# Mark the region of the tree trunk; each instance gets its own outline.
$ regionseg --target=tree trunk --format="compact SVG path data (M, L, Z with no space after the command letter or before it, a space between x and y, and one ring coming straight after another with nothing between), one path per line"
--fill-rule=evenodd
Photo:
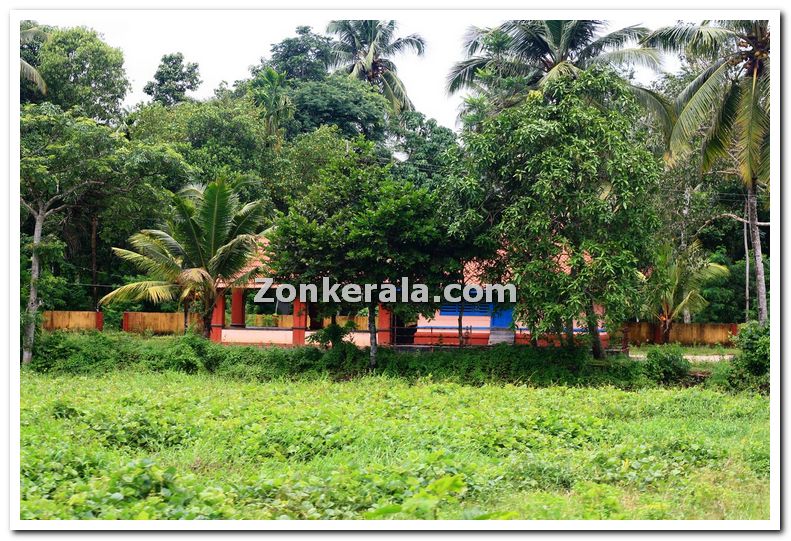
M376 314L376 304L372 304L369 306L368 325L370 337L370 353L369 368L374 369L376 366L376 361L378 345L377 343Z
M762 325L766 323L768 315L767 307L766 290L760 234L758 227L757 202L757 198L755 188L755 182L748 184L748 217L750 224L750 229L755 265L756 290L758 305L758 320Z
M188 331L189 325L189 305L186 303L184 303L183 315L184 321L183 320L184 326L184 334L186 335Z
M462 348L463 344L463 322L464 304L463 299L460 305L459 309L458 322L458 347Z
M602 359L605 357L598 329L598 317L595 310L595 304L591 299L587 319L588 332L591 338L592 350L593 357L596 359Z
M747 221L743 225L743 233L745 253L745 322L749 321L750 295L750 264L748 240L748 230Z
M204 338L209 339L211 338L212 322L212 314L213 310L208 313L208 315L204 314L202 318L203 322L203 333Z
M92 295L93 305L95 309L98 308L99 292L98 293L97 260L97 238L98 216L94 215L91 219L91 261L92 283Z
M23 364L29 363L32 359L32 352L34 343L36 326L36 317L39 306L39 302L37 286L40 275L40 260L38 251L41 241L45 212L40 210L35 216L31 261L31 273L29 295L25 316L23 343L23 353L22 360Z
M670 334L672 327L672 320L668 319L660 322L661 336L661 344L668 344L670 341Z
M569 319L566 323L566 330L565 334L566 338L566 346L570 349L575 349L576 345L574 338L574 319Z

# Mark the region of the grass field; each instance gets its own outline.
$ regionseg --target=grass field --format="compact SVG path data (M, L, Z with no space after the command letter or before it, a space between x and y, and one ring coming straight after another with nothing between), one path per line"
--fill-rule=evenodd
M390 518L659 519L767 519L769 512L769 427L768 398L755 395L730 395L700 388L650 389L630 392L607 388L491 386L476 387L426 381L411 385L396 379L373 377L340 382L313 379L299 382L246 383L202 374L114 372L103 376L48 376L25 372L22 376L21 424L22 518L241 518L245 519Z

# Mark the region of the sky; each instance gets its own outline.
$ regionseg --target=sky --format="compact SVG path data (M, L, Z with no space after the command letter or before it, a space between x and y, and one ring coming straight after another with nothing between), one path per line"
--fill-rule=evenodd
M163 54L182 52L187 61L198 63L203 84L191 96L199 99L210 97L222 81L232 82L249 76L249 67L269 56L271 45L295 34L294 29L300 25L312 26L315 32L323 32L330 18L341 18L339 14L326 11L291 11L283 10L263 11L97 10L50 11L26 12L25 17L52 26L87 26L97 30L110 45L121 48L124 54L126 71L132 85L123 105L130 107L151 98L142 92L144 85L152 79ZM394 11L379 16L394 18L399 22L399 36L418 32L427 42L426 52L421 58L408 53L395 58L399 73L417 110L451 128L457 128L457 117L462 95L449 95L446 91L446 77L453 63L464 58L462 44L465 31L471 26L491 26L509 17L506 13L489 11ZM610 18L611 30L638 23L653 28L674 24L675 18L653 18L645 20L633 17ZM646 83L656 76L649 70L640 69L636 74L638 82ZM664 67L671 71L677 67L677 63L667 58Z

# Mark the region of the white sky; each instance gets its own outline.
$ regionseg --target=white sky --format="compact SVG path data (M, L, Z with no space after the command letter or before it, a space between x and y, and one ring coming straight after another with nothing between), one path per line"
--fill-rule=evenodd
M203 85L192 96L203 99L210 96L223 79L230 84L249 75L248 67L258 63L262 56L269 56L271 45L295 34L297 25L311 25L315 31L323 33L329 20L344 16L323 11L182 11L176 10L140 11L90 11L55 11L27 12L24 18L32 18L43 24L58 26L88 26L101 33L106 42L123 50L126 72L133 86L125 101L126 106L149 100L142 87L152 78L163 54L182 51L187 61L198 62ZM399 21L399 36L417 32L426 39L427 47L423 58L408 54L395 58L399 73L417 109L445 126L455 128L461 95L448 96L445 90L446 77L453 63L463 58L462 37L469 25L490 26L498 23L512 15L500 12L443 11L403 12L394 11L377 13L380 18L393 18ZM609 17L611 29L640 23L653 29L674 23L678 19L652 17L648 20L633 17L641 12L634 12L629 16ZM646 82L654 76L649 70L639 70L636 75L640 82ZM665 69L677 68L677 63L667 58Z

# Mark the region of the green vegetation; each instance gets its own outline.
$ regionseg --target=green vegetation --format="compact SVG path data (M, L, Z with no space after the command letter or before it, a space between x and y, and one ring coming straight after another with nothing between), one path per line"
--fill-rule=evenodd
M686 356L701 355L733 355L737 353L739 348L719 345L684 345L676 344L680 349L682 354ZM630 346L630 355L638 355L642 356L647 354L647 352L655 346L648 344L640 346Z
M132 236L129 241L136 251L118 248L114 250L118 256L149 275L148 279L131 283L114 290L101 299L101 303L146 299L156 303L178 300L184 307L184 328L188 327L188 313L192 303L199 302L204 334L208 338L210 334L212 313L222 290L217 286L220 282L232 284L236 279L244 285L253 273L245 267L260 243L256 235L265 219L265 208L261 201L242 204L235 186L221 179L204 186L192 187L172 196L172 215L163 229L146 229Z
M672 325L686 313L696 313L708 304L706 300L701 294L703 284L729 276L729 271L727 267L707 260L703 255L701 243L697 239L681 250L675 250L671 244L663 244L656 252L655 265L651 267L650 276L641 275L646 284L644 314L658 321L663 343L669 343Z
M640 301L639 271L649 266L655 239L651 235L657 225L656 210L640 203L658 186L660 166L645 144L645 134L637 122L640 112L632 95L616 75L600 70L588 70L573 78L556 78L546 84L543 92L532 92L521 104L483 122L479 132L467 134L465 140L476 189L484 194L498 194L487 201L485 220L495 221L491 234L500 249L492 272L500 281L511 280L519 290L515 309L519 320L537 332L567 333L574 327L572 320L584 321L589 331L594 357L604 357L598 331L601 310L614 328L632 314ZM618 107L602 107L605 102Z
M147 83L144 88L144 92L152 97L153 101L168 105L173 105L186 100L186 91L195 90L201 85L198 64L189 62L184 64L184 57L182 53L163 54L159 67L154 75L154 80Z
M416 110L396 70L427 47L419 34L398 37L396 20L335 20L322 35L302 25L233 85L222 82L206 100L187 96L200 85L199 67L179 53L166 54L144 90L153 100L128 107L124 53L88 27L51 27L24 20L20 27L20 134L22 370L21 435L22 518L201 518L768 519L770 337L767 292L769 204L769 28L766 21L683 22L653 32L637 24L605 35L606 21L507 21L488 29L471 28L464 59L449 74L450 91L468 90L457 132ZM409 353L377 349L377 303L307 305L312 324L346 313L367 313L372 347L361 350L345 340L351 328L332 324L312 335L313 348L225 347L207 340L213 308L223 290L254 278L265 236L271 276L281 283L402 284L403 277L434 289L452 283L513 283L517 287L516 317L536 334L553 333L563 347L502 346ZM737 348L650 347L644 360L605 356L598 332L601 319L610 330L646 314L662 322L666 340L674 321L746 323L734 340ZM123 309L174 311L199 313L206 336L142 337L116 332L38 333L41 309L96 310L101 299L119 301L106 309L107 328L117 328ZM658 75L648 89L631 86L631 67L658 67L661 54L674 55L681 69ZM389 305L398 327L437 310L427 288L424 301ZM690 363L685 353L736 353L730 362ZM458 333L463 338L463 310L459 310Z
M749 322L740 326L740 333L733 338L740 351L734 359L730 369L727 374L729 386L735 389L750 389L769 392L770 350L771 341L768 325L764 326L757 322Z
M419 56L423 54L425 47L425 39L416 34L395 38L398 23L394 20L335 20L328 23L327 32L338 37L333 46L332 54L339 71L348 73L350 77L366 81L386 98L395 113L413 110L414 106L408 96L404 85L397 73L397 68L391 56L413 51Z
M671 345L664 345L655 347L649 350L647 356L644 366L644 370L646 374L651 380L666 384L677 383L683 380L689 374L691 366L690 362L683 357L682 351L679 347Z
M369 370L369 353L345 341L328 350L313 347L291 348L267 348L217 345L190 333L186 336L143 338L125 333L101 332L55 332L43 333L30 368L37 372L62 375L90 374L95 375L121 370L206 372L238 379L265 381L319 376L342 380L374 373L416 381L423 378L473 385L517 383L545 386L557 385L611 385L623 388L634 388L655 385L641 370L641 363L619 358L604 366L589 364L588 354L582 349L516 347L503 346L459 351L455 349L420 353L401 353L386 349L380 352L376 370Z
M24 371L22 382L21 436L22 446L22 518L297 518L503 518L564 519L766 519L768 515L769 438L768 399L750 395L732 396L702 389L653 389L630 393L614 389L536 388L507 385L466 386L423 379L414 384L382 376L335 382L324 379L268 383L238 382L205 375L117 372L101 376L48 376Z
M668 52L679 53L706 60L706 66L674 99L672 128L667 135L670 163L684 158L694 147L696 133L702 126L707 133L701 145L703 171L709 171L718 163L734 169L746 189L746 215L755 262L758 321L764 325L768 318L767 295L763 269L763 250L758 218L759 191L769 188L770 166L769 154L770 136L769 113L770 61L770 32L767 20L732 20L714 22L708 21L699 25L682 23L657 30L645 38L645 43Z

